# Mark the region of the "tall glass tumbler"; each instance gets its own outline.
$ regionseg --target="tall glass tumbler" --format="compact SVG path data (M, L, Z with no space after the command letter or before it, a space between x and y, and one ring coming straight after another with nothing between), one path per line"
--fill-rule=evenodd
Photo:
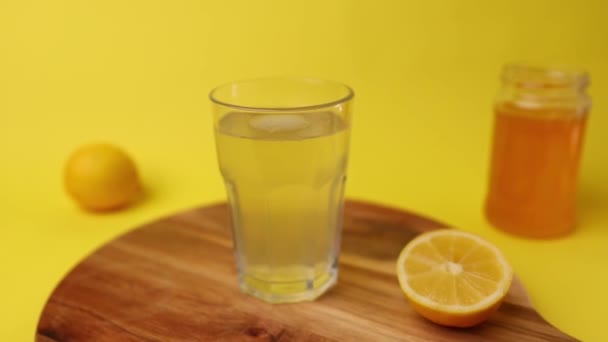
M353 92L347 85L314 79L269 78L227 84L212 90L210 94L214 112L214 127L219 165L224 179L231 210L233 238L239 285L243 292L272 303L295 302L315 299L336 283L338 271L338 259L342 226L344 185L346 177Z

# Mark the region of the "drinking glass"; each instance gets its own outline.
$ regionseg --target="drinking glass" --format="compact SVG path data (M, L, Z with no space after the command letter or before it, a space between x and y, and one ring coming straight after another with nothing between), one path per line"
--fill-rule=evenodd
M343 212L343 197L348 155L353 91L344 84L314 79L268 78L232 83L217 87L209 93L213 108L217 155L231 210L233 240L239 286L243 292L272 303L295 302L315 299L336 283Z

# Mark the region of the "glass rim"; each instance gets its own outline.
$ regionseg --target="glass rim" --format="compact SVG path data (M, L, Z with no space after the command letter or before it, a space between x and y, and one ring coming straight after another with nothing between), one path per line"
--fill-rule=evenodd
M355 94L353 89L344 83L317 78L307 77L262 77L258 78L246 79L224 83L215 87L209 92L208 96L211 102L223 106L238 110L249 111L278 112L303 111L314 110L333 106L353 100ZM338 97L337 99L329 101L323 101L309 105L287 106L255 106L241 105L229 101L221 100L216 96L218 91L231 86L256 83L264 81L287 81L310 82L321 83L334 86L341 87L346 91L346 95Z

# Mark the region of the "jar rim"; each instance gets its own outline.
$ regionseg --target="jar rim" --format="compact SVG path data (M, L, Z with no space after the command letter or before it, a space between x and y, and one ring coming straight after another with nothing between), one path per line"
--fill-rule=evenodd
M587 71L576 66L564 65L537 64L521 62L507 64L503 66L502 75L503 82L508 83L520 88L536 89L567 88L571 87L578 88L586 88L589 83L589 75Z

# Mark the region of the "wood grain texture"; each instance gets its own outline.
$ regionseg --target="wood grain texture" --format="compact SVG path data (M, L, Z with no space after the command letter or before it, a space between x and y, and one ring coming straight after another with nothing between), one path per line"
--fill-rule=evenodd
M520 282L516 279L504 304L488 321L474 328L456 329L440 327L418 316L407 303L399 287L395 272L395 261L402 247L418 233L445 226L438 222L402 211L360 202L349 201L346 205L338 285L314 302L272 305L243 294L238 289L233 258L228 208L223 204L195 209L142 226L100 248L72 270L51 295L40 318L36 338L37 342L79 341L394 341L575 341L547 323L532 307Z

